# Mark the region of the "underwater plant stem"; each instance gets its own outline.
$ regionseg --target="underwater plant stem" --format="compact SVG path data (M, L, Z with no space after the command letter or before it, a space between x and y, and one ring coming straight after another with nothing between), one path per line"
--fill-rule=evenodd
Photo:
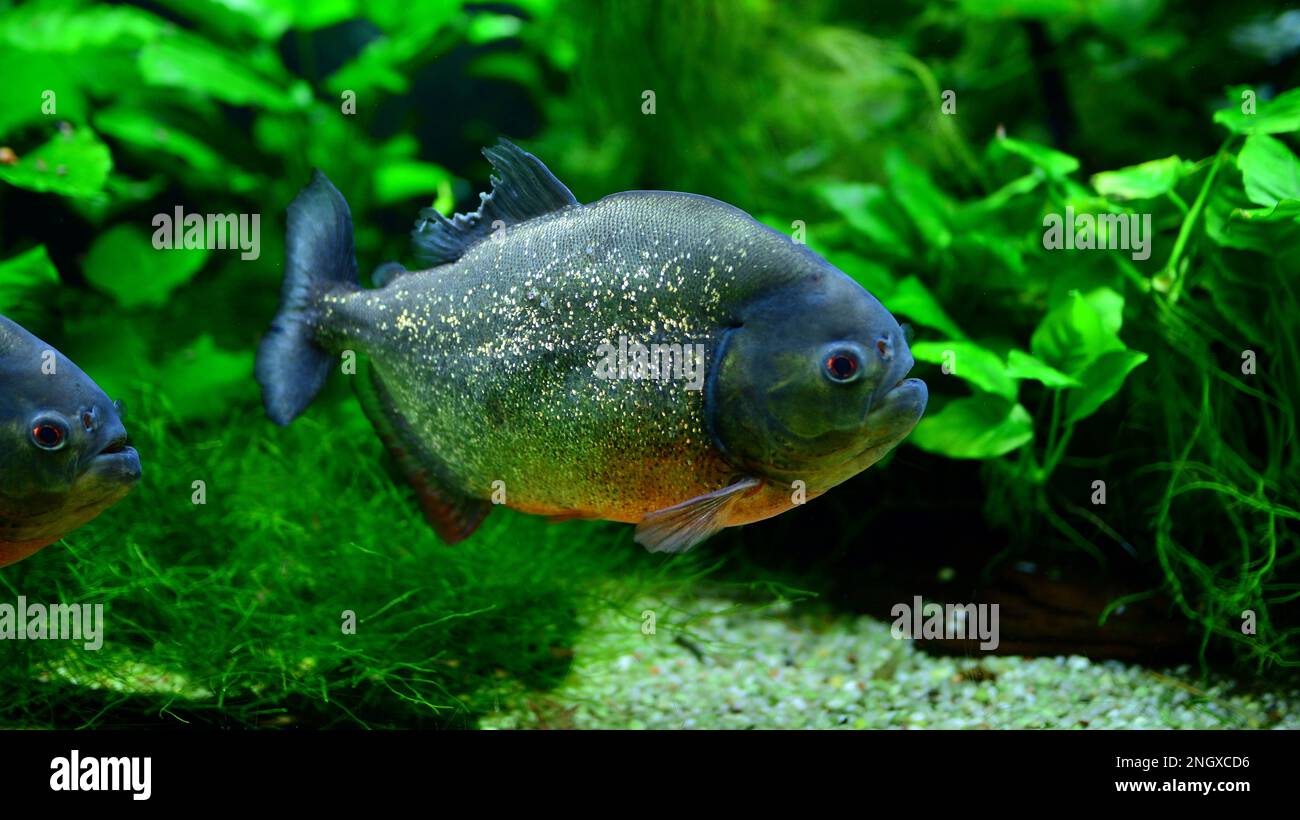
M1039 484L1045 483L1054 471L1064 454L1073 433L1073 424L1067 423L1063 425L1061 421L1061 390L1055 388L1052 392L1052 410L1047 443L1044 450L1044 458L1042 467L1038 470L1036 476Z
M1181 227L1173 249L1164 269L1163 274L1171 280L1168 299L1171 304L1176 303L1181 293L1184 278L1178 274L1178 266L1193 230L1199 221L1223 160L1234 137L1229 137L1221 146L1214 158L1210 171Z

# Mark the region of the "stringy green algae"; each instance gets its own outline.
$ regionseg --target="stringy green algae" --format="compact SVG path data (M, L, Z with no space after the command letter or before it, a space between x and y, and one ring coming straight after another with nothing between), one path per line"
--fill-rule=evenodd
M602 604L595 581L621 577L634 585L656 579L665 563L632 544L630 528L584 522L560 525L502 510L470 542L447 548L424 523L407 490L391 478L370 426L350 404L335 402L286 429L273 428L252 406L223 426L185 428L171 423L165 406L156 397L132 408L130 424L145 465L143 486L110 513L42 554L0 573L0 602L105 603L104 649L85 652L64 641L0 641L0 727L107 727L144 724L262 726L465 726L494 704L499 691L513 687L548 688L563 680L581 616ZM344 611L357 613L356 635L343 634ZM203 481L207 504L195 504L195 481Z

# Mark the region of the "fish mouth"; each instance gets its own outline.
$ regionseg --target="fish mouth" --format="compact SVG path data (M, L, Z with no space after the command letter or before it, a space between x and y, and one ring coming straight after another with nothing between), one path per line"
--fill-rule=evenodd
M142 470L138 452L129 445L127 436L121 435L115 437L96 455L90 460L84 475L130 484L134 483L142 477Z
M904 410L915 411L917 420L923 412L928 401L928 387L922 379L903 377L889 389L871 411L872 415L880 411L893 411Z
M866 417L867 428L871 433L872 444L867 447L875 446L881 438L903 438L922 417L928 402L928 386L920 379L903 377L873 403Z

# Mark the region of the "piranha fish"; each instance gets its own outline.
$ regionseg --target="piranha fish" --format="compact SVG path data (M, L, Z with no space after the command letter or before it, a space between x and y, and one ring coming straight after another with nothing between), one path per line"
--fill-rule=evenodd
M0 567L18 562L84 525L127 495L143 474L138 454L128 443L127 432L120 419L120 408L83 371L61 354L6 317L0 315Z
M906 377L914 362L900 325L874 296L814 252L723 201L686 193L629 190L583 205L537 158L505 140L483 152L497 172L477 211L448 218L424 209L411 236L420 271L389 262L376 270L371 290L359 285L350 212L345 199L319 170L289 206L282 305L259 349L256 371L270 420L287 425L307 407L341 359L363 363L352 378L368 416L418 496L426 518L446 543L468 538L496 503L555 518L603 519L636 524L636 540L652 551L683 551L724 528L766 519L823 493L874 464L913 430L929 397L924 382Z

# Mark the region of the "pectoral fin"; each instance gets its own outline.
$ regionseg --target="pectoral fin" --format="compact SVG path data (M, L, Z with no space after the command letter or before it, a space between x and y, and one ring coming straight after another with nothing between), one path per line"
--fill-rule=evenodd
M758 479L746 477L724 488L686 501L670 507L647 514L637 526L635 540L652 552L684 552L725 527L726 514L732 504L762 484Z

